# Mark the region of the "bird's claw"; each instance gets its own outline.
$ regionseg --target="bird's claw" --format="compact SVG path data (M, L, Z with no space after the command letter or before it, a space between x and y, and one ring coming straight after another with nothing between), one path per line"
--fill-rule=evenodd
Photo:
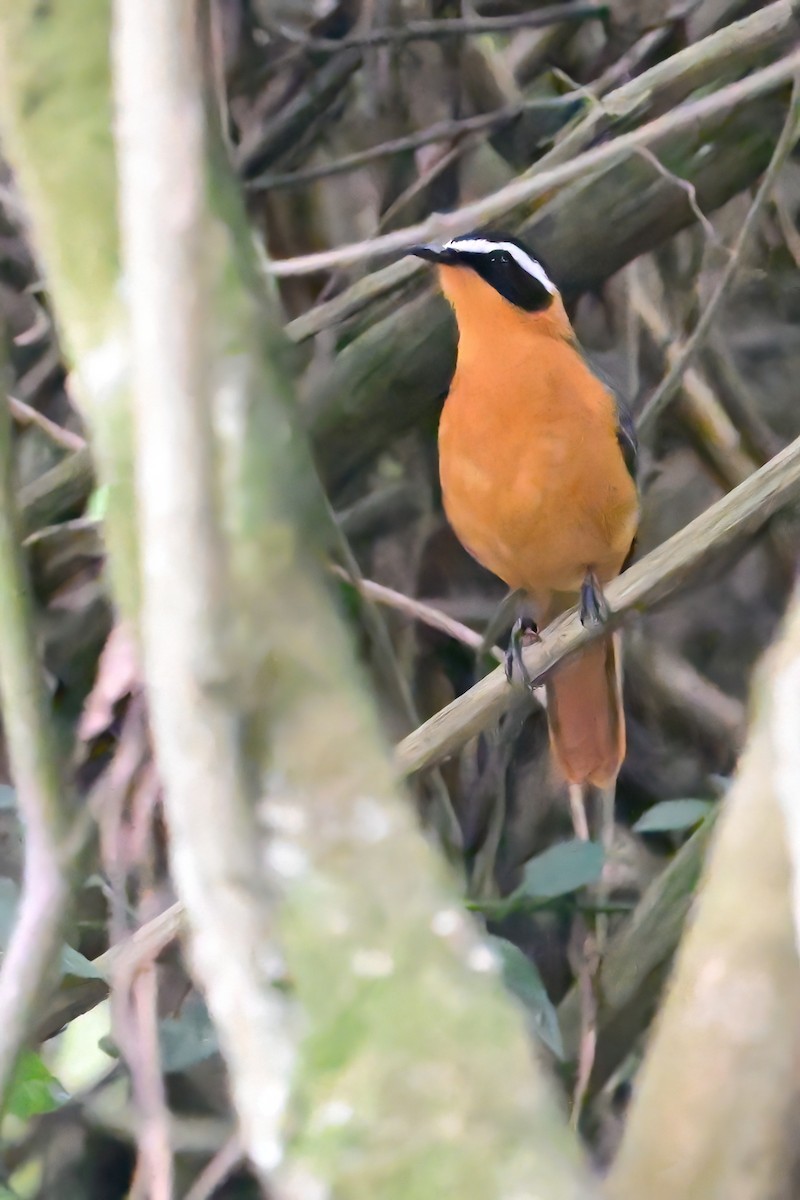
M524 685L528 690L533 690L534 682L524 662L523 655L523 649L541 640L536 624L530 617L521 617L516 620L511 632L504 662L506 678L508 682L512 684L515 667Z
M581 586L580 603L580 618L582 626L601 625L606 623L610 615L610 611L597 579L593 572L588 571Z

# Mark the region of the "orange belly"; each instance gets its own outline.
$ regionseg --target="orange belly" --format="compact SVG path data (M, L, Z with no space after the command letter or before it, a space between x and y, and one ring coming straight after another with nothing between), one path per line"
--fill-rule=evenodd
M460 541L480 562L512 588L523 588L530 593L578 591L588 568L593 569L602 583L616 576L631 546L638 519L637 494L616 439L616 418L613 398L570 345L553 339L529 338L523 344L506 347L488 344L482 357L458 366L441 418L439 434L440 472L445 512Z

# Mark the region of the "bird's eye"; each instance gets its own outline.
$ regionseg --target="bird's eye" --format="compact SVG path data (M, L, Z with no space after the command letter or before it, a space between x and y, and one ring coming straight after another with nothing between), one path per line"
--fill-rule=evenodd
M504 265L508 265L511 261L511 255L506 251L500 251L498 255L498 261Z

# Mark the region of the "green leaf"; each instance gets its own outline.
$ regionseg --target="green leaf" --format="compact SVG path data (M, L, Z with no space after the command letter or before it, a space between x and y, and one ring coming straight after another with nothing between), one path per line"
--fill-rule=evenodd
M555 845L529 861L525 869L524 882L515 894L537 899L549 899L571 893L582 887L596 882L601 875L604 859L603 849L599 843L574 839Z
M179 1018L166 1018L159 1023L159 1037L162 1068L166 1074L185 1070L189 1067L208 1058L218 1051L218 1042L215 1028L200 997L195 994L187 1000Z
M713 808L713 802L699 799L678 799L660 802L648 810L633 826L633 831L640 833L649 833L686 830L700 823Z
M64 975L80 978L89 978L104 979L103 975L97 969L92 962L69 945L65 945L61 952L61 967Z
M70 1098L46 1066L39 1055L27 1049L22 1055L17 1066L8 1101L8 1112L22 1120L44 1113L54 1111Z
M563 1060L564 1052L560 1029L555 1008L548 995L535 964L514 944L503 938L491 936L489 940L501 957L503 977L506 987L522 1002L531 1018L534 1030L538 1037L558 1058Z

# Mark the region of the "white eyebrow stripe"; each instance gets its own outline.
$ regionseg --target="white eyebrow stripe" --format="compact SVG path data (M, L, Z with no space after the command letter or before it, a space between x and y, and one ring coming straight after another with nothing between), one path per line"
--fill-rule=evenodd
M461 239L455 238L448 242L444 248L449 249L463 250L468 253L489 253L499 250L503 250L507 252L514 258L518 265L534 278L538 280L550 294L555 294L557 289L547 275L540 263L534 259L514 243L506 242L494 242L487 239Z

